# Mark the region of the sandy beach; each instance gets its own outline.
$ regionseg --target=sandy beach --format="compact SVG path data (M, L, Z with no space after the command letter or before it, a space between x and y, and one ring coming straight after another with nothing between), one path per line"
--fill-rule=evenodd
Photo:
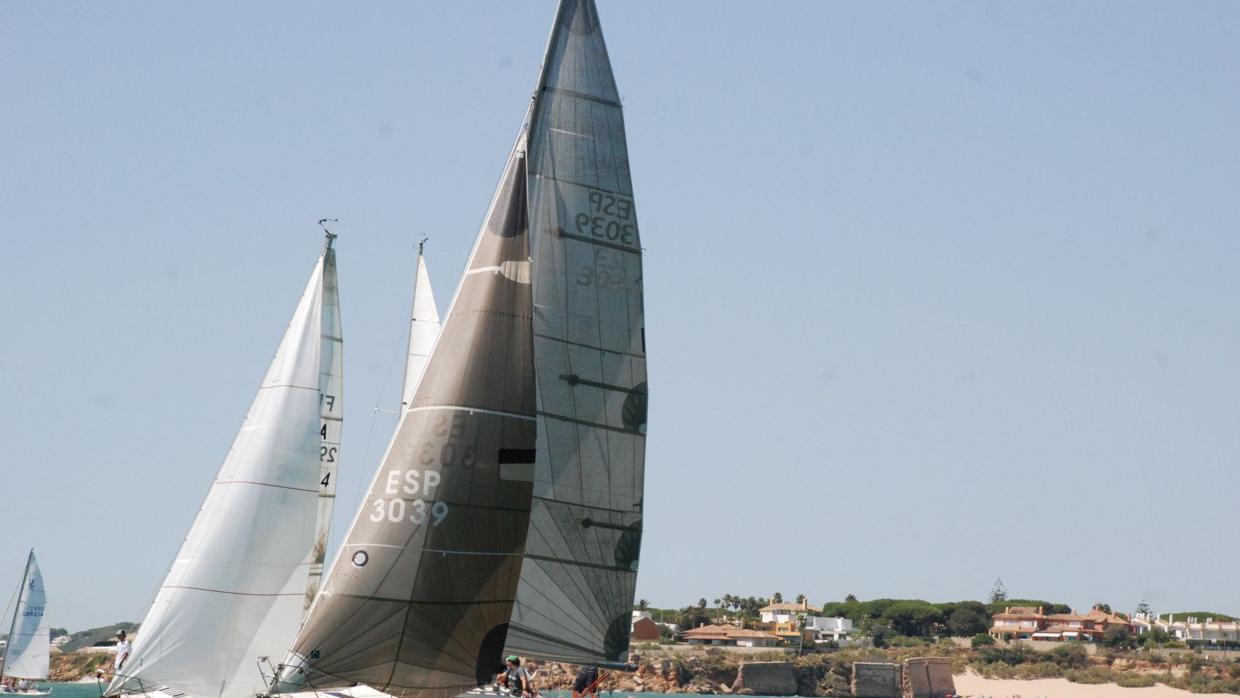
M1026 680L987 679L973 673L954 675L957 694L968 697L983 696L990 698L1204 698L1236 698L1231 694L1216 693L1206 694L1197 694L1159 684L1153 687L1125 688L1113 683L1103 684L1084 684L1074 683L1062 678Z

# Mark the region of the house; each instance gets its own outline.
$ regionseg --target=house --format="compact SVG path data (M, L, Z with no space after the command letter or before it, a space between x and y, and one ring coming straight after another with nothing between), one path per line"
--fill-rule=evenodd
M813 632L815 641L833 641L838 643L847 641L855 630L851 619L840 617L806 616L805 628Z
M730 625L705 625L681 633L681 638L690 645L718 645L748 647L776 647L779 643L779 637L771 633L755 630L749 630Z
M1032 639L1032 635L1040 630L1044 623L1045 618L1042 607L1008 607L1001 613L993 614L993 625L989 635L999 640Z
M1009 640L1029 640L1062 641L1072 640L1097 641L1109 627L1124 626L1131 632L1134 626L1127 618L1095 608L1086 614L1079 614L1074 611L1069 613L1045 614L1043 607L1007 607L1004 611L993 615L993 624L989 634L996 639Z
M773 603L759 609L762 622L771 624L780 623L795 623L799 617L820 613L821 609L809 605L806 600L799 603Z
M648 616L636 618L632 624L631 629L631 642L657 642L661 636L660 627L652 620Z
M1208 617L1202 621L1199 617L1189 616L1177 621L1173 615L1169 615L1165 620L1159 615L1152 620L1147 617L1137 618L1135 625L1139 634L1149 632L1156 628L1194 648L1201 647L1240 647L1240 621L1223 621Z

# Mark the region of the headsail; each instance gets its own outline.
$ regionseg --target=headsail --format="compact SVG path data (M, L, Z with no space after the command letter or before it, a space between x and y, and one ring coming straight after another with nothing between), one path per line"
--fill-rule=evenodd
M529 134L529 197L535 307L534 335L539 415L537 457L530 533L507 647L515 653L583 664L606 665L626 662L641 537L647 397L641 256L621 106L594 0L561 0L535 96Z
M321 322L323 338L321 346L319 389L321 394L319 440L319 497L313 546L309 558L308 580L302 611L308 611L321 581L335 500L343 418L343 346L337 275L335 257L333 253L324 256Z
M34 554L31 550L9 630L5 654L0 661L0 675L29 679L47 679L49 672L49 624L45 614L46 600L43 578Z
M329 688L361 683L397 696L416 693L422 698L451 697L489 678L501 653L516 588L529 517L535 429L529 260L523 154L519 143L510 159L452 305L408 410L402 415L365 500L294 643L281 682L281 690Z
M401 412L407 409L429 357L440 330L440 320L428 274L423 251L424 241L418 245L418 253L406 364L402 391Z
M330 458L338 458L339 421L321 419L340 416L339 325L335 257L329 242L315 266L292 319L227 456L163 584L142 623L132 656L107 693L146 691L163 685L199 697L245 698L266 687L255 663L257 656L282 656L302 616L316 545L316 520L324 491L322 465Z

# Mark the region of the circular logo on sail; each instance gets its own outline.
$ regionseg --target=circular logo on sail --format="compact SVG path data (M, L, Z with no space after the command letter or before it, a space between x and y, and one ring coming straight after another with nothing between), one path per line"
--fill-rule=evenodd
M358 567L362 567L368 563L368 555L365 551L359 550L352 557L353 564Z

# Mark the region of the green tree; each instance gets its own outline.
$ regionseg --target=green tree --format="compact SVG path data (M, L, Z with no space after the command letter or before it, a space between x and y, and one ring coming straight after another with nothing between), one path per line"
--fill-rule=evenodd
M697 606L700 609L705 609L707 605L707 601L704 597L699 599Z
M1094 603L1094 609L1100 610L1108 614L1112 613L1111 605L1104 603Z
M1135 642L1126 626L1122 625L1109 625L1103 632L1101 640L1102 643L1109 646L1119 648L1135 646Z
M771 602L777 604L783 602L783 598L781 592L776 592L771 598Z
M677 615L676 622L682 630L686 630L710 623L710 619L703 608L695 606L691 606L680 610Z
M990 626L989 617L975 609L961 606L951 611L947 618L946 624L948 631L952 636L961 637L967 637L986 633Z
M971 639L971 646L974 648L993 645L995 644L995 639L988 634L983 632L974 635Z
M640 599L637 604L637 610L641 611L645 611L649 609L649 604L648 600L644 599Z
M796 598L796 603L799 604L804 604L806 601L806 595L804 594L798 594Z
M881 618L897 633L907 636L927 636L932 634L934 626L943 622L943 616L940 610L933 605L920 601L901 601L892 604L883 611Z
M1146 617L1151 617L1151 608L1149 604L1143 599L1137 606L1135 612L1142 615Z
M856 603L858 600L856 596L850 593L846 595L845 599L845 603Z
M992 588L989 600L992 604L1005 602L1008 597L1006 588L1001 578L997 578Z
M871 641L874 648L884 648L890 645L890 639L893 635L892 631L884 628L881 628L874 631L871 635Z

